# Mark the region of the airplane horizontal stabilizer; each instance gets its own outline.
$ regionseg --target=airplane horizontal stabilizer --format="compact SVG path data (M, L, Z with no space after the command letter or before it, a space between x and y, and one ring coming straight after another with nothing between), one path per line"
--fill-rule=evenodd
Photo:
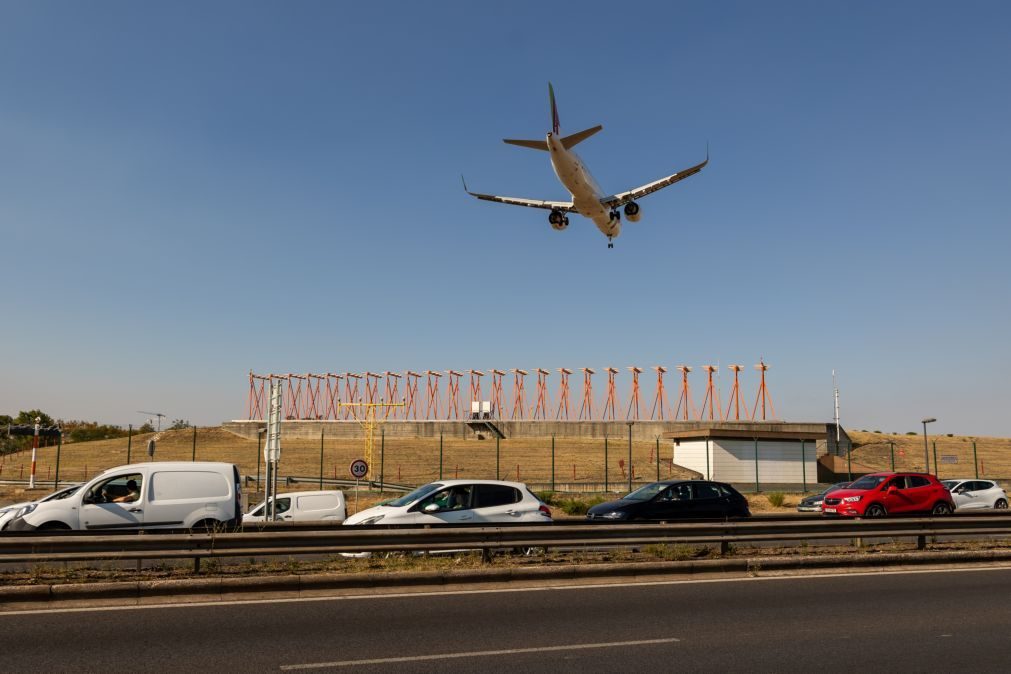
M569 149L603 129L601 124L596 126L562 138L561 142L566 149Z
M539 150L548 151L547 143L543 140L528 140L506 139L502 139L505 143Z

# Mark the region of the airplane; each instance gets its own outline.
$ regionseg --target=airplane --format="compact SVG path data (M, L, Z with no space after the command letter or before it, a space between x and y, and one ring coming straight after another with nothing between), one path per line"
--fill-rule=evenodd
M568 213L577 213L592 220L599 230L608 237L608 248L613 248L613 241L621 232L621 206L629 222L639 222L641 211L636 200L698 173L709 163L708 152L705 161L689 168L625 192L604 196L583 162L571 148L603 129L601 124L564 137L560 133L559 119L552 85L548 83L552 120L552 131L547 134L545 140L528 140L504 139L504 143L548 152L556 175L572 197L571 202L551 201L510 197L478 193L469 190L464 179L464 190L476 198L495 202L550 210L548 220L553 229L561 232L569 226Z

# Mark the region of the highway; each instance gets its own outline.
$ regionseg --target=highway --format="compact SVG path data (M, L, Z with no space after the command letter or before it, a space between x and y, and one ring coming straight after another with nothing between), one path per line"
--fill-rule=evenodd
M1011 649L1011 569L854 574L816 577L726 579L652 584L496 590L352 598L117 609L86 609L2 614L3 647L0 651L0 671L204 672L311 671L428 672L439 670L497 672L700 671L854 672L1007 671Z

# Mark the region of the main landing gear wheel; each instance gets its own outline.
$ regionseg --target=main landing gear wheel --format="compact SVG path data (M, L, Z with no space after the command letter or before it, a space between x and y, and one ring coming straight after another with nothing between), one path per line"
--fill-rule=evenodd
M608 237L608 247L609 249L613 249L614 246L612 241L611 237Z

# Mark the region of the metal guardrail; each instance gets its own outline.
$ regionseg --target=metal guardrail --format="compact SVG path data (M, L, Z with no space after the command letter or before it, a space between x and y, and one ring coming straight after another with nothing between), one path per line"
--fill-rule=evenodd
M154 559L200 559L243 556L285 556L358 552L416 552L466 549L491 550L533 547L598 547L685 543L689 544L720 543L723 550L732 543L790 540L893 538L915 538L922 549L927 537L978 535L1011 535L1011 515L994 517L919 518L875 520L747 521L664 524L580 524L561 527L548 525L527 526L398 528L364 527L337 527L327 530L278 529L256 533L207 533L167 534L147 533L105 536L67 534L0 537L0 563L16 563Z

